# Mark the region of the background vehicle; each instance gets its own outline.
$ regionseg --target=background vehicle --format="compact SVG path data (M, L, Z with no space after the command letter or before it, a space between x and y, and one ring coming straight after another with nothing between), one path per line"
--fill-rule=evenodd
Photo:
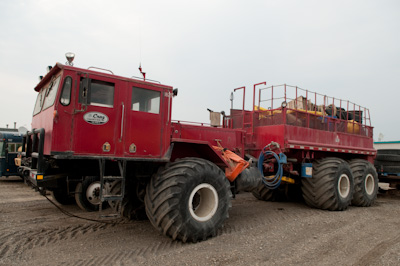
M393 190L397 189L397 193L400 189L400 141L382 141L374 143L375 147L377 150L377 155L375 159L374 164L377 170L380 183L380 189L385 191L386 190Z
M0 131L0 176L13 176L20 175L18 171L18 167L16 166L14 161L17 156L18 152L18 148L22 147L22 134L16 129L1 128Z
M300 188L307 204L313 207L331 210L345 210L350 203L361 206L369 206L375 201L377 190L376 172L371 163L375 154L372 144L372 127L364 122L369 121L368 110L354 104L352 113L341 108L343 101L338 100L340 108L336 108L335 101L329 106L327 97L323 95L324 103L316 106L317 94L305 91L306 97L298 98L299 89L295 87L295 98L290 100L286 85L281 89L282 97L275 98L278 93L275 87L271 87L272 97L267 101L272 105L262 109L261 89L259 93L259 104L250 111L245 110L243 96L243 110L231 110L229 117L223 113L223 125L213 122L213 126L186 122L171 121L172 98L178 94L172 87L154 82L122 77L89 69L83 69L57 63L34 89L38 92L32 123L33 130L27 133L24 139L21 171L29 183L42 191L50 190L59 203L69 203L74 196L76 202L81 208L89 211L101 210L106 202L118 213L130 218L143 218L147 216L154 227L164 234L184 242L202 240L215 235L228 216L231 198L239 191L252 191L257 198L267 200L289 195L289 185ZM312 106L309 95L313 95L315 102ZM69 56L70 65L74 57ZM276 109L276 101L281 101Z

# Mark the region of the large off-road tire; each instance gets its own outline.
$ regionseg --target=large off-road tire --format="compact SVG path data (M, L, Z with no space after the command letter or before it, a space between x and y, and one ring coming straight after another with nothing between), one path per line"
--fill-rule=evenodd
M269 201L285 201L287 200L287 196L285 192L285 190L280 187L276 189L272 190L268 188L263 184L259 185L256 189L252 191L253 196L258 199L260 200Z
M216 235L219 228L223 226L224 221L228 218L228 212L231 206L231 199L232 195L229 182L226 178L222 170L212 163L206 160L197 158L184 158L169 164L153 176L147 187L145 198L145 204L147 216L155 228L165 235L170 237L175 240L194 242L200 241Z
M122 203L122 215L127 218L131 220L146 220L147 218L145 209L144 198L146 189L146 185L137 181L133 181L130 185L126 195Z
M75 199L77 204L82 210L91 211L98 211L101 203L100 194L100 189L101 185L100 184L99 177L93 176L88 176L83 179L82 183L78 183L75 190Z
M358 206L367 207L372 205L375 201L377 197L378 189L378 179L376 171L373 165L369 162L365 160L359 159L354 159L349 162L350 167L354 178L354 192L352 202L353 205Z
M353 196L354 186L354 182L352 173L349 164L345 161L339 158L324 158L313 163L313 176L310 178L302 178L302 192L305 202L310 206L316 208L334 211L341 211L346 209L351 202Z

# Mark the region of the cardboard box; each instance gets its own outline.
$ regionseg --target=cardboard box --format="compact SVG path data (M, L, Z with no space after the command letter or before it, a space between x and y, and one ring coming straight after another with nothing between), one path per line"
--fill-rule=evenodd
M210 122L211 126L215 127L219 127L221 124L221 113L217 112L210 112Z
M293 109L295 109L306 110L306 108L307 106L307 110L310 110L310 111L314 110L314 105L310 100L306 100L306 98L302 96L299 96L296 103L296 99L293 100L288 103L288 108Z

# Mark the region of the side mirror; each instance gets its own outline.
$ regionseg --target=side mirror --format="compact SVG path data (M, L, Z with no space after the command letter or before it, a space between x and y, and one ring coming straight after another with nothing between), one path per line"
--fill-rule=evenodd
M178 94L178 88L177 88L173 90L173 97L177 96Z

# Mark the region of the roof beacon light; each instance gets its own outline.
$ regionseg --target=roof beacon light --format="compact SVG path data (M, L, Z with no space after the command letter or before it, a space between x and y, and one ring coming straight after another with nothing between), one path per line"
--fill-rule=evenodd
M69 52L65 54L66 58L68 62L65 63L69 65L72 66L73 66L72 60L73 62L75 55L75 54L71 52Z

